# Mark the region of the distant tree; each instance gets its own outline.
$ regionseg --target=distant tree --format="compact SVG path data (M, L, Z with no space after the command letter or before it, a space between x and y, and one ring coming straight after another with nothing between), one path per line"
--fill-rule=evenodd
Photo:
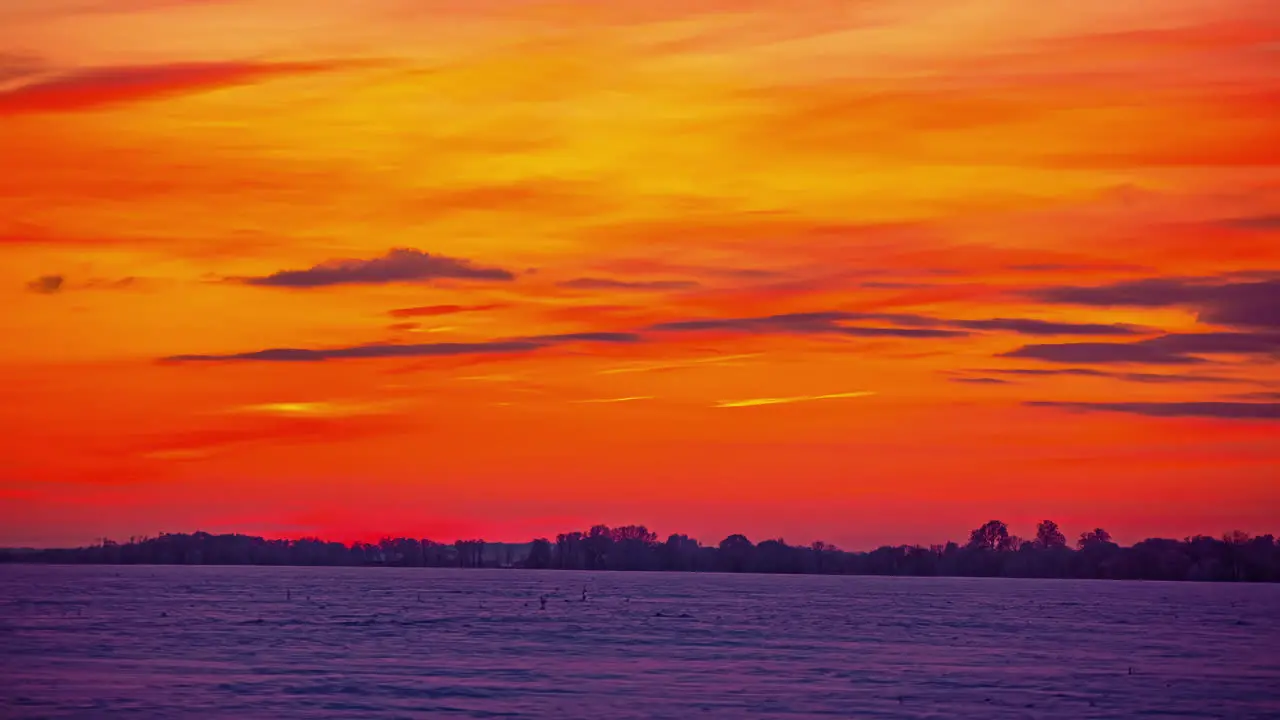
M544 569L552 567L552 547L550 542L544 538L539 538L532 541L529 554L525 561L525 567L536 569Z
M1061 532L1057 523L1051 520L1045 520L1038 523L1036 537L1034 543L1037 548L1042 549L1061 548L1066 546L1066 540L1065 535Z
M816 573L823 573L827 567L827 554L839 551L836 547L820 540L811 543L810 548L813 556L812 565Z
M1112 541L1111 536L1107 531L1101 528L1097 528L1093 530L1081 533L1076 545L1080 549L1084 549L1092 546L1108 544Z
M1152 538L1126 548L1113 543L1110 534L1099 528L1081 534L1078 551L1064 546L1060 530L1050 521L1041 522L1034 541L1024 543L998 521L992 521L973 531L965 548L953 542L929 546L887 546L868 552L845 552L820 541L804 547L790 546L780 538L755 545L743 535L730 535L717 546L705 547L686 535L673 534L662 544L645 526L593 527L590 531L559 534L554 544L542 537L523 547L504 544L489 546L481 539L461 540L448 545L425 539L384 537L376 544L327 542L317 538L271 539L238 534L174 533L135 537L123 544L104 538L90 546L72 549L0 549L0 562L127 564L290 565L387 565L449 567L519 566L533 568L758 572L1034 577L1265 582L1280 582L1280 546L1273 535L1256 536L1236 530L1216 537L1200 535L1182 541Z
M739 533L726 537L719 545L719 558L722 569L729 572L744 572L750 567L755 548L749 539Z
M702 549L697 541L682 534L671 534L658 551L660 568L666 570L689 571L699 569L699 551Z
M991 520L971 532L968 547L977 550L1005 550L1010 549L1010 535L1006 524L997 520Z

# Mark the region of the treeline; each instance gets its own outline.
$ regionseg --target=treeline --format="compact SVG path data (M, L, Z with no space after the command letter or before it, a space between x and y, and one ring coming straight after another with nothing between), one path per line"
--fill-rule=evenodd
M1196 536L1181 540L1151 539L1121 548L1103 528L1085 532L1071 545L1053 521L1040 522L1034 539L1026 540L1011 534L1003 522L991 521L972 531L964 544L885 546L869 552L848 552L821 541L798 547L777 539L754 543L742 535L731 535L715 546L705 546L685 535L673 534L664 541L643 526L610 527L602 525L524 544L488 543L482 540L461 540L451 544L408 538L385 538L376 544L359 542L349 545L316 539L270 540L246 535L166 534L119 543L108 540L85 548L46 550L0 550L0 562L139 564L460 567L513 567L535 569L931 576L1005 577L1280 582L1280 546L1271 534L1254 537L1238 531L1220 537Z

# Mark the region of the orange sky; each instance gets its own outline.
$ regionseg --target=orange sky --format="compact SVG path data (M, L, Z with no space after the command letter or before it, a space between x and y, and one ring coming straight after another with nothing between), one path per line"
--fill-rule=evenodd
M714 542L731 532L858 547L955 539L994 516L1025 536L1046 516L1074 532L1101 524L1122 541L1232 529L1275 533L1280 520L1280 17L1273 0L1079 0L1064 4L1001 0L619 0L610 3L515 0L6 0L0 10L0 402L0 544L51 545L195 529L356 539L384 533L517 540L598 523L637 523Z

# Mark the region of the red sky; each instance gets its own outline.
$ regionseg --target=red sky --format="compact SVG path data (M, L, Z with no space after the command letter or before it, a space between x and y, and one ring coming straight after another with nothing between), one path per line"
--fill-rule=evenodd
M1102 524L1120 540L1280 527L1280 16L1271 0L1078 0L1067 5L989 0L500 2L496 0L6 0L0 12L0 385L0 544L52 545L195 529L355 539L383 533L517 540L595 524L636 522L714 542L731 532L857 547L947 540L995 517L1025 535L1046 516L1072 532Z

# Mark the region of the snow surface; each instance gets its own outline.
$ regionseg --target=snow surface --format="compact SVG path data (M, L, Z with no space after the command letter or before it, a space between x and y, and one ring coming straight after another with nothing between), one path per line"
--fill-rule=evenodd
M196 717L203 718L673 718L1086 718L1155 717L1280 718L1280 586L1118 582L354 568L0 566L0 718Z

